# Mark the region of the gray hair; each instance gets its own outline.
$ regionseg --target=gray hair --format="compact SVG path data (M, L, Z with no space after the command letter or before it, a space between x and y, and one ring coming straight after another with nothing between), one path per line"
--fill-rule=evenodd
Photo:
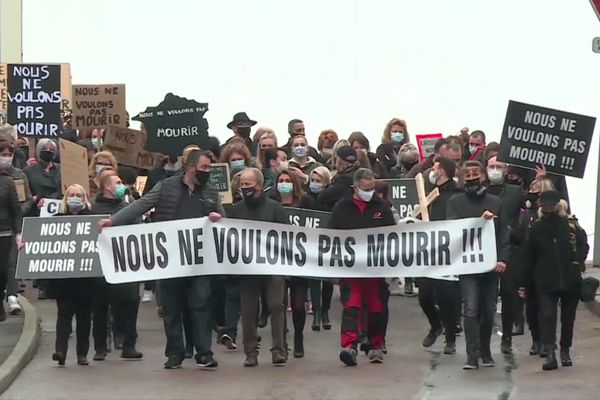
M420 156L418 149L414 145L410 144L404 144L401 148L398 154L397 159L399 165L403 164L403 163L416 160L418 163Z
M252 172L254 175L257 182L257 183L262 184L264 183L264 176L260 170L260 169L252 167L248 167L250 168L246 168L242 171L240 172ZM241 178L241 173L240 176Z
M39 158L41 151L49 144L53 146L56 153L57 148L57 144L52 139L46 138L41 138L36 146L36 154Z
M2 124L4 125L0 125L0 140L5 140L11 144L12 144L16 141L17 137L17 132L14 126L7 124Z
M375 176L372 170L367 168L360 168L355 172L353 180L354 185L357 185L360 181L361 180L365 179L366 180L374 180Z

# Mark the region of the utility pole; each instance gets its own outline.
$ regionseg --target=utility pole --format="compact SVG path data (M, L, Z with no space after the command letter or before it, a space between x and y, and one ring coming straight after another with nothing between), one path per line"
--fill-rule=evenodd
M600 155L599 160L597 174L596 196L595 219L594 239L593 262L593 266L600 266L600 196L598 193L598 188L600 188ZM590 0L592 6L599 20L600 20L600 0ZM593 43L593 51L600 54L600 38L594 38Z

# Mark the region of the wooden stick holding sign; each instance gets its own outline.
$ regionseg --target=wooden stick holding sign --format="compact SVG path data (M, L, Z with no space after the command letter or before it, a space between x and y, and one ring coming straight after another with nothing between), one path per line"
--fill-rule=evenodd
M436 188L426 196L425 191L424 179L422 173L419 173L415 178L417 188L417 192L419 199L419 206L415 208L412 214L412 218L416 218L420 215L422 215L421 221L429 221L429 211L428 206L439 196L439 192L438 188Z

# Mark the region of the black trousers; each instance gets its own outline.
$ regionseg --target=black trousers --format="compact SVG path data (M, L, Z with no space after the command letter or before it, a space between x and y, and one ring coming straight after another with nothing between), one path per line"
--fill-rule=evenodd
M309 285L311 297L312 306L314 314L319 314L323 311L327 312L330 309L333 292L333 285L331 282L327 281L315 279L309 279Z
M76 347L77 355L86 357L89 350L89 340L91 324L92 300L91 298L88 299L56 299L58 312L56 326L56 334L55 351L67 355L69 337L72 332L72 321L74 315L76 319L76 336L77 340Z
M556 349L556 334L558 307L558 302L560 299L561 315L561 329L560 346L567 349L572 346L573 338L573 331L577 307L579 300L579 292L568 292L563 291L554 293L539 293L539 301L541 313L543 343L546 349Z
M533 284L531 287L527 288L527 296L525 302L526 316L527 322L531 335L533 342L541 342L541 337L540 306L537 290Z
M290 290L289 300L286 294L285 302L286 306L289 303L292 309L292 317L295 335L301 338L305 326L306 316L305 302L307 293L309 286L309 279L303 278L298 278L294 277L287 283ZM287 314L286 312L284 321L285 325L285 332L287 332Z
M512 336L513 327L517 321L519 315L522 315L522 301L518 295L518 278L514 270L509 269L500 275L500 295L502 299L502 307L501 311L503 339L511 340Z
M131 283L112 285L104 282L100 284L94 299L93 310L93 327L94 347L97 352L106 352L108 347L107 344L107 335L112 325L112 329L113 335L121 335L123 338L123 349L127 350L135 348L137 337L137 319L139 307L139 283ZM109 306L112 317L112 323L109 325Z
M10 261L10 257L12 244L15 240L14 234L10 236L0 237L0 301L3 301L8 277L8 272Z
M460 285L458 281L450 281L426 278L418 278L417 281L419 288L419 303L429 322L431 329L437 330L443 327L445 332L446 341L455 342L456 329L459 322L460 310L457 310L457 298L460 299Z

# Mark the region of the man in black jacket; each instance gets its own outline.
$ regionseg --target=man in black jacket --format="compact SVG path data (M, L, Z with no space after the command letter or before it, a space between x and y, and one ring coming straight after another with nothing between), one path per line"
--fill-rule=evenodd
M445 333L446 344L443 350L444 354L454 354L456 350L455 341L456 330L460 320L460 287L458 281L449 279L418 278L419 292L419 303L430 324L430 330L423 342L424 347L431 347L444 330ZM453 180L456 170L456 164L451 160L444 157L439 157L433 166L436 184L440 194L430 206L430 221L437 221L446 220L447 206L449 199L457 193L457 185Z
M320 192L318 196L318 201L328 209L332 209L336 203L340 199L352 189L354 174L359 168L358 160L356 150L349 146L341 146L336 153L336 166L337 174L333 179L331 185Z
M365 303L368 311L368 322L367 335L372 348L368 353L370 363L383 363L383 354L381 350L384 341L385 327L384 304L382 300L383 288L386 281L382 278L354 278L352 279L342 279L340 283L341 298L344 308L342 314L340 361L349 366L357 366L357 352L358 330L360 310ZM353 183L353 192L340 200L333 209L329 222L329 229L359 229L396 225L390 206L377 196L374 196L375 180L373 172L368 169L362 168L355 172Z
M502 299L502 335L501 350L503 354L512 354L512 345L513 325L517 325L515 332L520 335L524 333L523 301L518 295L518 266L519 262L516 249L511 248L510 263L511 267L500 278L500 292ZM508 170L508 164L497 161L497 157L493 157L488 160L487 173L489 180L488 193L500 197L501 201L501 213L508 230L518 229L521 211L525 206L525 193L520 187L505 183Z
M498 276L497 272L504 272L507 266L508 246L508 237L501 213L501 199L488 193L484 185L486 178L483 167L478 161L467 161L463 164L462 171L464 179L464 193L457 194L448 201L447 214L447 219L455 219L481 217L495 220L498 256L494 271L478 274L463 275L459 277L464 307L464 326L467 349L467 362L463 368L469 370L473 370L479 368L479 357L482 361L481 365L485 367L494 367L494 361L491 355L490 344L497 299Z
M240 278L241 299L241 313L245 358L244 367L254 367L258 365L258 355L257 320L261 291L265 290L267 294L267 305L271 319L272 349L272 364L278 366L287 365L287 350L284 344L284 305L285 281L283 276L244 276ZM245 168L240 177L240 190L242 194L243 201L234 204L230 211L229 216L233 218L285 224L289 223L286 213L282 205L264 194L264 177L258 168Z
M298 135L305 136L305 126L303 121L299 119L291 119L288 124L288 128L289 138L287 143L281 147L287 151L289 158L293 157L292 148L292 142L294 137ZM321 164L325 164L326 161L317 150L313 147L309 146L309 151L308 155L316 161Z
M118 212L109 219L101 220L99 224L100 228L113 225L125 225L133 222L151 209L155 208L153 221L157 222L208 216L211 221L219 221L224 214L218 193L211 191L207 186L210 174L210 157L202 151L194 150L189 153L184 166L185 170L184 174L170 177L160 182L147 194ZM214 358L211 349L212 330L209 299L210 299L210 278L206 275L181 278L167 279L159 282L161 293L161 301L164 312L163 322L167 339L166 353L168 358L164 368L169 369L180 368L185 355L182 327L182 315L184 307L189 307L193 325L194 343L197 351L196 360L197 365L202 368L215 368L219 365Z

